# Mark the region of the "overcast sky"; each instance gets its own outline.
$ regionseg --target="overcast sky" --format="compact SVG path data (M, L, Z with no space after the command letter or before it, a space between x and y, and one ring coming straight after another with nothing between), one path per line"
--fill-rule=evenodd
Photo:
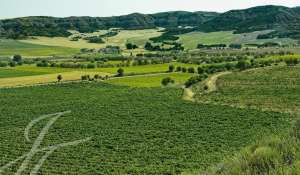
M112 16L128 14L134 12L147 13L151 13L167 11L183 10L188 11L212 11L223 12L234 9L242 9L260 5L282 5L290 7L300 6L300 0L0 0L0 18L7 18L29 16L55 16L59 17L74 16Z

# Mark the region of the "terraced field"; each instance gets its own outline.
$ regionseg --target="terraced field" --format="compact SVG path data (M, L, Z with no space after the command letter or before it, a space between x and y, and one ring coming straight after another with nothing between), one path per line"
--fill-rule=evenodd
M192 103L181 100L182 90L171 88L129 88L101 83L69 83L71 84L49 85L34 87L28 87L12 89L1 89L0 98L0 141L0 171L8 175L18 173L28 174L31 172L41 174L128 174L178 174L182 172L189 172L199 170L222 160L224 156L229 155L264 135L282 132L289 126L290 116L285 114L245 109L240 109L223 106ZM54 113L66 111L64 115ZM53 114L44 116L44 114Z

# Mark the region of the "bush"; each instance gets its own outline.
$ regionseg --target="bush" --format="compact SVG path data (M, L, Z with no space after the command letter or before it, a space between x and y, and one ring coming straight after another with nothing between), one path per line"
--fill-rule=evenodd
M203 74L205 71L203 67L198 67L197 70L198 74Z
M16 66L16 62L12 61L10 62L9 63L10 68L11 67L15 67Z
M162 85L165 86L166 86L171 83L172 84L176 83L175 82L174 80L169 77L165 77L167 78L163 78L161 82Z
M294 66L298 64L299 64L299 60L296 58L292 58L284 60L287 65L290 66Z
M187 70L184 66L182 69L183 74L184 73L188 72L187 71Z
M61 74L60 73L57 77L58 82L60 82L63 78Z
M185 82L185 86L186 88L190 87L195 84L204 80L208 77L207 74L203 74L201 75L200 75L192 77Z
M175 68L175 66L173 65L169 65L169 72L173 72Z
M88 69L96 68L95 64L91 63L90 62L87 66Z
M0 62L0 67L7 67L8 65L8 63L6 62Z
M195 71L194 67L189 67L188 69L188 73L195 73Z
M82 75L81 78L81 80L89 80L90 79L90 75Z
M16 62L21 62L22 60L22 56L20 55L14 55L13 57L13 61Z
M179 72L183 69L179 66L177 67L176 68L176 72Z
M117 76L124 76L124 69L120 68L117 70L118 75L117 73Z
M236 68L241 69L239 70L244 70L250 68L250 63L244 60L242 60L238 61L238 63L236 64Z

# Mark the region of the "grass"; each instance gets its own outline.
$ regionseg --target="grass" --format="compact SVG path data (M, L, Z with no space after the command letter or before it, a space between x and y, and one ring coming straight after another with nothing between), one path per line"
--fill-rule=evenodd
M161 86L161 82L163 78L169 77L176 81L174 85L178 86L184 84L184 82L190 78L190 77L195 76L195 74L183 73L167 73L169 74L150 75L146 75L130 77L125 77L107 80L109 81L106 81L112 84L125 86L136 87L159 87Z
M68 47L80 49L81 48L102 48L108 45L114 45L119 46L124 49L125 49L125 45L127 42L131 42L135 44L136 44L142 48L149 39L149 38L154 37L161 35L161 33L157 31L159 30L157 29L147 29L143 30L121 30L118 35L111 37L105 38L105 44L101 44L89 43L85 40L81 39L78 41L70 41L70 38L62 37L52 37L54 38L46 37L36 37L36 39L22 40L23 43L27 43L43 45L52 46L58 46L62 47L66 46ZM101 32L89 33L84 34L88 36L93 36L97 35L102 34L105 32L103 31L99 31ZM75 35L73 36L77 35L79 34L73 34Z
M0 151L0 167L5 164L30 150L33 144L24 140L24 129L29 122L41 115L54 113L71 109L72 113L58 119L49 130L42 143L42 147L85 138L92 136L92 140L80 145L65 147L57 150L48 157L38 173L43 174L145 174L179 174L185 170L203 169L221 160L224 156L229 155L264 135L281 132L289 126L289 116L284 114L214 105L189 103L181 100L182 90L171 88L130 88L100 83L75 83L67 84L9 89L1 89L0 98L0 133L1 146ZM35 126L30 134L30 139L34 140L47 121L42 121ZM17 164L3 173L10 175L16 172L21 163ZM29 164L29 168L33 167L42 154L37 154ZM29 174L30 170L28 167L23 174Z
M82 75L86 75L87 73L83 71L71 71L73 72L54 73L42 75L26 76L21 77L5 78L1 78L0 81L0 88L3 87L10 87L23 86L40 84L51 83L57 82L57 77L58 75L62 75L63 79L62 81L79 80L80 80ZM108 75L107 73L93 72L89 72L89 75L93 77L96 73L97 74L101 76Z
M210 94L199 95L199 100L206 102L211 102L218 103L241 106L249 107L266 109L271 110L291 112L299 111L300 101L300 80L299 74L300 68L299 66L295 67L280 66L276 67L261 68L249 71L242 72L238 72L220 77L217 82L218 91Z
M258 40L256 39L259 34L264 34L270 32L268 31L260 31L249 33L239 34L235 34L234 35L232 31L224 31L220 32L213 32L209 33L197 32L193 32L185 34L179 35L180 39L178 41L184 44L185 48L191 49L195 49L196 48L198 44L221 44L219 43L226 44L236 43L245 44L261 44L267 42L277 42L281 44L295 44L298 42L297 41L290 39L286 38L274 39L268 39Z
M19 70L8 68L0 68L0 78L4 78L17 77L27 76L38 75L44 74L45 73L34 71L36 72L29 71Z
M71 55L75 54L79 52L79 49L70 48L63 45L59 47L52 46L38 45L39 44L26 43L19 41L14 40L0 39L0 56L11 56L17 54L19 54L23 56L46 56L57 55L62 56Z

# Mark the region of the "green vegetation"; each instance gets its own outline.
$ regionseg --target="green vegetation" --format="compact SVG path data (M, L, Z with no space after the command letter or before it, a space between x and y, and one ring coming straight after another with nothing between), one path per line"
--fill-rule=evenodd
M34 71L19 70L8 68L0 68L0 78L18 77L26 76L39 75L46 74L43 72Z
M0 39L0 56L11 56L17 54L19 54L23 56L41 56L60 55L72 55L80 52L79 51L78 49L64 47L45 46L41 45L25 43L19 41L13 40Z
M198 104L187 102L181 100L182 91L178 89L162 88L132 88L121 87L100 83L73 83L57 85L11 89L3 89L0 94L1 112L0 117L1 121L0 130L1 150L0 148L1 165L5 164L30 150L31 143L24 140L24 129L29 122L41 115L70 110L73 112L58 119L45 137L41 147L58 144L67 141L91 137L92 139L82 144L59 149L49 156L40 170L40 174L50 174L64 172L71 174L93 174L97 173L112 174L177 174L183 171L201 169L220 161L224 156L229 155L264 135L281 132L289 125L289 116L284 114L212 105ZM43 126L39 124L34 127L31 134L34 139ZM35 156L29 163L30 168L38 161L39 156ZM14 166L6 173L13 173L18 167ZM29 169L25 169L25 173L29 173Z
M290 113L298 117L300 113L299 108L300 102L299 89L300 91L299 77L298 75L300 70L300 66L279 66L234 73L222 76L217 81L218 91L209 94L203 93L198 96L198 100L204 102L234 106L246 108L254 108L264 110L270 110ZM232 157L230 156L217 165L210 168L203 174L210 175L233 175L231 174L247 175L270 174L274 175L291 174L299 174L299 149L300 144L299 129L299 120L297 117L294 126L288 133L283 132L281 135L271 135L245 148L240 152Z
M269 32L271 31L265 30L267 31L251 32L252 33L235 34L231 31L209 32L210 33L196 32L192 32L180 35L178 35L180 39L178 41L182 43L183 43L184 47L188 49L196 49L198 44L204 44L208 45L215 44L227 44L227 45L239 43L237 44L262 44L268 42L274 42L279 43L282 45L292 45L297 44L297 41L292 39L287 38L267 39L257 39L257 35L264 34Z
M190 78L194 74L182 73L163 73L165 74L151 75L144 75L127 77L111 79L107 81L107 82L112 84L125 86L136 87L160 87L163 79L168 77L174 80L175 85L183 85L186 80Z
M300 66L287 67L289 66L280 66L274 67L260 68L255 70L251 70L243 72L238 72L220 77L217 82L218 91L210 94L203 94L199 96L199 100L206 102L210 102L233 105L266 109L278 111L287 111L287 112L299 110L300 100L300 94L298 93L300 89L300 80L298 75L300 70Z

